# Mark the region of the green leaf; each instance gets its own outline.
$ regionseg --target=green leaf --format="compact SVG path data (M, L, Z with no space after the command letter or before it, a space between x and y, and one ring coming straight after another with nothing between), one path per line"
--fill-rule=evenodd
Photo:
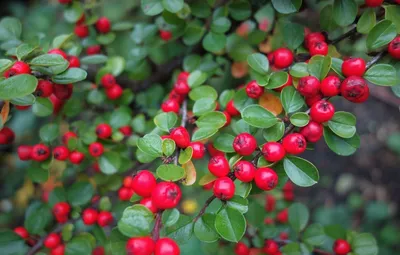
M128 21L122 21L114 23L112 25L112 31L118 31L131 30L134 26L134 24L132 22Z
M124 71L125 67L125 59L122 57L118 56L114 56L109 58L106 64L106 69L110 71L114 76L118 76Z
M290 22L284 22L282 25L283 40L287 46L288 47L293 50L297 49L303 43L304 39L304 27L298 24Z
M180 214L179 209L178 211L175 207L174 209L165 210L162 214L162 222L163 226L168 227L172 226L179 220Z
M319 174L317 168L310 162L304 159L297 157L289 156L284 159L283 163L284 169L287 175L292 182L297 185L303 187L308 187L313 185L317 183L319 179Z
M80 59L80 62L83 64L102 64L107 62L108 58L107 56L101 54L97 54L95 55L85 56Z
M226 207L218 212L216 216L215 223L215 228L219 235L226 240L232 242L238 242L243 236L245 232L246 226L246 222L244 217L238 210L228 207Z
M192 88L198 87L199 86L203 84L207 79L207 74L198 70L197 70L193 72L189 75L188 81L188 85Z
M290 71L289 72L291 76L298 78L304 77L309 75L308 68L308 64L306 63L300 62L302 63L297 63L290 67Z
M169 132L170 129L174 127L177 121L177 116L175 113L171 112L165 113L164 112L159 114L154 118L154 122L157 127L163 131L168 132Z
M182 167L172 164L163 164L158 167L156 171L157 177L165 181L177 181L185 177L185 171Z
M45 182L48 180L49 176L49 171L44 169L40 167L36 167L32 166L27 169L27 176L33 181L31 182L41 183Z
M195 102L193 108L193 114L196 116L201 116L207 113L214 111L216 107L216 102L214 99L210 98L202 98L196 101Z
M70 39L74 37L74 34L72 33L70 34L63 34L58 36L54 38L52 44L52 48L59 48L57 49L63 48L64 44L70 40ZM56 55L55 53L54 55Z
M232 153L236 151L233 148L233 142L235 138L235 137L227 133L222 133L215 138L213 142L214 147L219 150L228 153Z
M192 221L188 216L182 215L181 215L177 223L170 227L166 230L166 233L168 237L173 239L174 240L180 245L187 243L193 235L193 225L194 225Z
M38 56L31 60L30 65L35 66L49 67L54 66L62 66L69 65L68 61L64 59L61 55L55 54L44 54L39 56Z
M325 232L323 226L319 224L311 224L313 225L309 225L304 232L302 240L307 243L307 244L316 246L320 246L325 242L326 238Z
M26 254L29 250L28 246L29 245L25 244L25 240L23 239L13 231L10 229L1 229L0 232L0 250L6 255L21 255ZM36 253L38 254L36 255L44 255L42 254Z
M175 152L176 146L175 142L171 139L167 138L162 141L162 150L163 152L167 157L172 155Z
M248 197L252 189L252 183L247 183L235 181L235 185L236 187L235 191L235 195L237 195L244 198ZM237 159L235 163L238 161ZM229 165L233 165L235 164L231 164Z
M215 53L219 52L224 49L225 45L226 45L227 39L225 35L212 32L208 32L210 33L207 33L202 42L203 48L208 51L211 52Z
M370 8L368 8L361 16L358 22L357 23L357 32L363 34L368 34L369 31L375 26L376 22L376 15L374 9Z
M36 48L37 50L37 46L33 46L28 44L21 44L21 45L17 47L16 51L16 55L19 60L23 59L33 52Z
M113 112L110 118L109 124L110 124L112 128L117 129L118 129L123 126L128 126L131 121L131 111L125 107L121 107L119 108Z
M201 100L199 99L207 98L213 100L213 101L217 100L218 96L218 94L216 90L212 87L208 85L202 85L204 86L197 87L191 90L189 94L190 99L191 99L194 101Z
M142 205L135 205L128 207L124 210L121 218L118 222L118 228L120 232L124 235L128 237L132 237L145 236L150 234L152 227L152 223L154 219L153 213L146 207Z
M141 7L143 11L146 15L153 16L154 16L161 13L162 12L164 8L161 0L141 0Z
M247 199L237 195L234 196L234 197L227 201L226 205L231 208L238 210L239 212L243 214L247 212L248 210L248 205L249 203Z
M184 1L182 0L162 0L162 4L165 9L172 13L175 13L179 11L183 8L184 4Z
M259 105L251 105L243 109L242 114L241 114L244 121L250 125L259 128L267 128L271 127L277 123L278 119L270 112L263 107Z
M356 132L356 117L352 114L348 112L339 111L335 113L333 117L328 123L329 128L337 135L343 138L350 138L354 136Z
M397 33L400 33L400 6L396 5L383 5L383 6L385 9L385 19L392 21L395 25L397 29Z
M293 203L288 209L289 219L289 223L293 229L297 232L301 232L306 227L309 220L310 214L308 208L304 205L300 203Z
M309 122L310 120L310 116L304 112L298 112L296 113L295 113L290 117L290 121L293 125L298 127L302 127L306 126Z
M374 26L368 34L366 41L366 43L368 50L372 51L382 47L388 44L395 38L397 34L396 27L390 20L382 20Z
M73 238L73 239L66 243L65 250L65 255L80 255L91 254L95 244L94 245L95 240L93 236L91 234L87 233L81 233Z
M218 128L210 127L201 127L194 132L192 136L192 141L198 141L203 140L212 136L218 132Z
M241 112L242 112L244 108L255 103L255 100L252 99L248 97L246 92L245 89L239 89L235 94L233 99L234 103L234 106Z
M337 25L342 26L342 27L347 26L353 23L356 17L358 11L358 7L356 2L353 0L335 0L333 6L333 17Z
M187 26L183 36L183 42L187 45L193 45L198 43L202 38L206 30L205 29L200 22L190 22Z
M320 21L319 19L320 25L322 30L329 31L329 32L335 30L338 26L334 20L333 13L333 7L331 4L327 4L321 11L320 16Z
M53 218L52 215L51 210L48 205L40 203L38 203L33 210L28 213L28 210L25 220L24 225L30 234L40 234L51 222Z
M121 158L117 152L109 151L104 153L103 154L99 160L99 165L101 172L106 174L109 175L114 174L118 171L121 166Z
M69 68L69 69L62 73L54 76L52 77L52 81L58 84L67 84L74 83L76 82L85 80L87 76L87 72L84 70L80 68Z
M63 187L56 187L50 192L49 197L49 204L52 208L56 203L60 202L64 202L68 200L67 199L66 193Z
M20 74L22 75L17 75L4 80L0 82L0 99L5 100L10 100L10 99L22 97L30 94L34 92L38 83L38 81L35 76L26 74Z
M162 155L162 140L160 136L155 134L148 134L143 137L139 139L137 145L139 149L148 154L154 157L161 157Z
M197 121L196 122L197 127L202 128L211 128L218 129L225 125L226 121L226 117L223 113L218 111L213 111L215 112L209 112L199 117Z
M214 19L211 24L211 30L216 33L226 33L229 29L231 25L231 23L229 19L225 17L220 17L215 19Z
M200 64L201 62L201 57L198 55L189 55L185 57L183 61L183 69L188 72L192 72L196 70Z
M219 236L215 228L215 221L216 215L214 214L209 213L205 213L202 217L197 220L194 226L194 233L195 235L200 241L208 243L216 242L219 238Z
M333 239L346 239L346 229L341 226L342 225L338 225L334 224L336 225L330 225L324 226L324 231L328 237L329 237Z
M41 117L43 117L51 115L53 112L53 105L49 99L47 98L42 98L38 97L32 107L32 110L35 115Z
M297 12L300 8L302 4L302 0L272 0L273 7L280 13L285 14L287 14Z
M21 97L18 97L10 100L11 103L15 105L24 106L33 105L37 99L31 94Z
M178 160L179 164L183 165L184 164L185 164L192 159L193 152L193 148L189 146L190 147L188 147L180 152Z
M74 1L72 4L68 5L66 9L64 11L64 17L68 23L74 23L76 22L81 18L84 13L84 9L82 5L82 3Z
M67 199L69 203L73 206L81 206L86 204L91 201L92 197L94 194L94 189L91 183L87 182L80 181L73 184L68 188L67 193Z
M293 86L288 86L283 89L280 96L281 101L286 113L290 113L295 112L304 106L305 102L304 103L304 99Z
M308 65L308 70L310 74L310 75L314 76L320 80L324 79L327 75L328 74L331 67L332 62L331 57L327 56L323 56L317 55L311 58Z
M371 234L367 233L363 233L355 236L351 243L352 251L355 255L377 255L378 253L378 248L377 243L375 239Z
M0 59L0 73L2 73L13 65L13 62L11 60L7 59Z
M238 0L240 1L235 1L230 4L229 7L229 12L233 19L240 21L249 18L251 15L251 6L249 2L242 0Z
M324 135L325 141L329 148L334 152L339 155L344 156L348 156L356 152L357 148L359 148L360 144L360 139L358 135L356 134L351 138L348 139L342 138L333 133L328 127L324 127Z
M116 36L117 35L113 32L109 32L106 34L98 34L96 38L96 39L99 44L106 45L110 44L115 40Z
M332 60L331 69L337 74L341 77L343 78L344 77L342 73L342 68L343 60L338 58L332 58Z
M247 57L247 61L249 65L252 69L258 73L266 75L267 73L268 75L269 66L269 62L267 58L264 54L259 53L255 53L253 54L252 54Z
M126 244L128 240L128 239L126 236L122 235L120 231L116 228L112 229L111 233L107 241L107 246L110 247L110 248L112 255L126 255Z
M363 77L370 82L376 85L383 86L392 86L396 85L400 82L399 81L396 76L396 70L392 65L386 64L376 64L369 68L366 72Z
M299 243L293 242L291 243L289 243L282 247L281 249L285 255L298 255L309 254L307 253L302 253L301 248Z
M22 28L21 22L16 18L12 17L4 17L0 22L0 39L1 41L20 38L19 37L21 36Z
M268 83L265 87L268 89L272 89L281 87L282 86L286 83L288 82L289 77L288 73L283 71L278 71L280 72L276 72L272 73L269 79Z
M56 139L59 135L59 128L58 124L52 123L50 123L45 125L40 128L39 135L42 141L43 141L46 143L50 143Z
M263 138L270 142L273 141L278 141L282 138L284 134L285 126L284 122L280 121L278 121L275 125L269 128L263 130Z

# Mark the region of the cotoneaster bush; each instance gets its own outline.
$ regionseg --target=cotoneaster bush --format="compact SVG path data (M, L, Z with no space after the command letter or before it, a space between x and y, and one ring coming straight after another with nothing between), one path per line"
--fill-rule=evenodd
M378 255L378 246L372 234L346 230L342 225L313 223L310 210L303 204L295 201L294 186L309 187L318 183L320 174L316 166L301 156L304 151L313 149L315 143L324 142L339 156L350 156L360 147L360 139L356 131L356 117L335 107L335 102L343 99L357 104L368 100L370 86L392 86L394 94L399 95L400 23L400 1L341 0L327 1L275 0L267 1L223 0L189 1L178 0L102 1L58 0L58 6L41 6L46 14L28 9L20 18L6 17L0 21L0 36L2 53L0 90L1 120L0 143L24 164L22 175L31 186L24 200L27 205L21 225L0 231L0 249L2 254L101 255L176 255L181 254L292 255L299 254ZM15 115L27 118L38 117L39 130L30 130L36 143L18 136L9 126ZM42 17L54 20L36 29L31 22ZM318 23L313 14L321 16Z

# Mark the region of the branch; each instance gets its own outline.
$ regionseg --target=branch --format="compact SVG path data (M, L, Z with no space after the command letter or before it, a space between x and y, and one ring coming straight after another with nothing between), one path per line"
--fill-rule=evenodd
M333 40L329 40L328 38L327 42L329 44L336 44L345 39L352 36L353 34L354 36L357 32L357 30L356 26L352 28L352 29L347 32L343 34L337 38Z
M197 222L199 218L201 218L203 214L204 214L207 208L212 202L216 197L213 195L207 199L204 205L195 218L194 217L193 223L196 223Z
M380 52L369 61L368 61L366 65L366 69L368 69L373 65L376 63L388 53L385 51L381 51L383 52Z
M156 219L154 227L152 233L152 237L154 241L157 241L159 239L161 227L162 227L162 211L159 211L156 216Z

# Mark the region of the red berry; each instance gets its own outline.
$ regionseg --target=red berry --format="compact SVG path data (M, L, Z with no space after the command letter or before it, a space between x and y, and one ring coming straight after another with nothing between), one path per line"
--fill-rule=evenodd
M80 66L80 61L78 57L74 56L68 56L67 61L68 59L69 64L69 68L79 68Z
M252 154L255 150L257 147L257 142L255 138L251 134L247 133L242 133L238 135L237 135L234 140L233 143L233 147L236 152L237 153L243 156L247 156Z
M306 97L311 97L315 96L319 93L320 89L320 83L318 79L316 77L312 76L307 76L300 78L297 89L301 95L302 95Z
M183 71L181 72L180 72L177 78L177 80L182 80L187 81L190 75L190 73L188 72Z
M226 121L224 125L224 127L229 126L231 122L231 118L230 114L226 111L221 112L225 115Z
M111 23L108 18L104 17L100 17L97 21L95 25L98 32L103 33L108 33L110 31L111 27Z
M305 36L305 44L307 48L309 48L316 42L323 42L325 41L325 37L322 33L318 32L313 32L315 33L311 33Z
M59 113L59 112L62 108L64 104L64 101L63 101L59 99L53 94L49 97L49 98L53 106L53 114L55 114L55 115Z
M327 97L330 97L338 95L339 93L341 83L340 79L336 76L331 75L329 76L328 76L322 80L320 89L321 89L322 94Z
M254 180L257 187L263 190L271 190L275 188L278 183L278 176L275 172L275 171L269 168L263 167L264 168L259 168L256 172Z
M264 222L266 225L270 225L274 224L274 219L268 217L266 218L265 218Z
M255 166L251 163L247 161L242 160L238 162L237 162L233 168L236 178L243 182L251 182L254 178L256 171Z
M81 38L84 38L88 36L89 34L89 29L87 25L81 24L77 24L74 29L74 31L75 35Z
M23 74L29 74L31 73L31 69L30 69L29 65L21 61L16 61L11 68L4 73L4 77L8 78L16 75Z
M121 97L123 93L123 90L121 86L117 84L116 84L110 88L106 89L106 96L111 100L115 100Z
M85 22L86 18L84 12L79 19L79 20L76 21L76 24L83 24Z
M248 97L255 99L257 99L262 96L262 95L264 92L264 88L258 85L258 84L255 80L251 80L246 86L246 90L245 88Z
M248 255L250 254L250 250L245 243L241 242L239 242L235 245L235 249L234 251L236 255Z
M271 212L275 210L276 204L276 200L274 196L269 194L267 195L266 196L266 200L265 209L267 212Z
M189 146L190 144L190 137L188 132L186 128L182 127L178 127L171 130L170 135L171 139L175 141L176 145L180 148L185 148Z
M276 91L281 92L284 88L292 85L293 84L293 80L291 75L289 73L288 75L288 79L281 87L273 89Z
M56 49L52 49L48 51L48 54L55 54L60 55L65 59L67 59L67 54L63 51L59 49L55 48Z
M324 56L328 54L328 44L326 42L322 41L318 42L314 42L309 49L310 54L311 56L318 55L322 55Z
M276 218L278 222L284 224L288 222L288 209L285 209L281 211L277 214Z
M172 37L172 32L164 30L160 30L159 32L160 36L161 39L165 41L169 41Z
M66 132L62 137L62 140L63 144L67 146L70 139L73 138L77 138L77 136L74 132L70 131Z
M22 145L18 147L17 152L20 160L27 161L25 160L30 160L31 158L32 151L33 147L28 145Z
M39 80L38 83L35 94L40 97L49 97L53 92L53 83L47 80Z
M64 255L65 251L65 244L61 244L59 245L54 249L52 249L50 255Z
M123 126L119 128L119 130L124 136L128 136L132 135L133 131L131 126Z
M346 255L351 252L351 247L349 243L345 240L341 239L338 239L334 242L333 247L333 251L334 251L336 255Z
M395 37L390 43L388 47L388 51L391 56L396 59L400 59L400 36Z
M3 144L3 145L12 143L13 142L15 138L15 134L14 134L13 130L8 127L3 127L0 131L0 145Z
M86 54L89 55L94 55L100 53L101 49L101 46L99 45L90 45L92 46L88 46L86 50Z
M98 142L95 142L89 145L89 153L94 157L98 157L102 155L104 151L104 147L103 144L102 144Z
M321 123L329 121L333 116L335 112L335 109L333 105L329 102L324 100L320 100L313 105L310 110L310 116L312 120Z
M59 146L58 146L53 149L53 155L56 160L64 161L64 160L68 159L69 155L69 149L65 146L61 146L63 145Z
M186 95L190 92L190 88L186 80L177 80L175 84L174 85L174 91L179 94L182 95Z
M240 114L240 113L234 105L234 104L233 100L231 100L227 103L225 111L231 116L235 116Z
M73 90L73 85L71 84L54 84L53 87L53 93L58 99L63 100L67 100L72 96Z
M180 255L180 249L179 247L174 240L170 239L171 238L163 237L165 238L160 238L156 243L154 253L154 255Z
M158 212L158 208L153 204L153 202L152 198L144 198L140 201L140 205L141 204L148 208L151 212L156 213Z
M139 196L146 197L150 197L154 188L155 188L157 184L154 176L150 171L146 170L142 170L135 175L132 181L132 188L136 194L137 193Z
M61 242L61 238L60 238L59 234L54 233L50 233L44 240L44 246L49 249L53 249L57 247Z
M221 177L217 179L216 179L214 183L213 190L214 195L218 198L222 200L229 200L234 196L235 190L235 185L233 181L228 177Z
M169 95L168 99L176 101L178 104L178 105L182 103L185 98L185 95L178 94L175 90L174 88L169 94Z
M366 6L371 7L378 7L382 5L384 1L385 0L365 0L365 2Z
M285 156L286 152L284 148L281 143L275 142L267 142L267 143L263 145L262 152L265 159L270 162L274 162L282 160Z
M101 78L101 82L105 89L106 87L106 89L110 88L116 84L116 82L115 77L111 74L106 74Z
M199 142L191 142L190 145L192 147L193 151L192 158L195 159L200 159L204 157L205 153L205 147L203 143Z
M90 208L88 208L83 211L82 216L83 223L86 225L92 225L96 223L98 218L98 211L96 209Z
M34 145L32 149L32 153L31 156L32 160L37 161L43 161L47 159L50 155L50 150L46 145L42 144L36 144L38 145Z
M14 228L14 232L22 238L25 239L29 238L29 234L27 230L24 227L20 226L22 227L18 227Z
M78 151L74 151L70 153L69 158L70 162L73 164L79 164L83 161L85 157L84 153Z
M221 177L225 176L230 172L230 168L228 160L223 156L214 156L209 160L208 167L209 171L215 176L217 177Z
M210 142L210 143L207 144L207 150L212 157L217 156L224 156L225 154L221 151L217 150L213 145L214 144Z
M214 184L215 181L212 181L208 183L203 185L203 189L206 190L211 190L213 188Z
M69 214L71 209L70 205L66 202L59 202L54 205L52 210L53 212L53 214L56 218L61 217L65 217L67 218Z
M154 206L160 209L171 209L176 207L180 201L182 195L180 187L176 184L172 182L161 182L156 185L152 192L151 198Z
M323 128L322 124L319 123L314 121L310 121L308 124L300 129L300 134L302 134L305 138L307 141L315 143L316 142L320 140L320 139L323 135Z
M274 66L280 69L286 68L290 66L293 62L294 57L292 52L289 49L285 48L280 48L274 51Z
M363 76L364 73L366 69L366 65L365 61L361 58L350 58L345 60L344 59L342 66L342 71L343 75L347 77L352 76Z
M342 96L348 100L354 103L360 103L364 102L368 99L369 95L369 89L368 85L363 78L356 76L350 76L343 81L340 87L340 91Z
M127 242L126 246L126 250L128 255L152 255L154 251L155 245L155 244L152 238L148 237L133 237L135 238L130 238Z
M293 201L294 199L294 193L292 192L284 192L283 195L284 200L289 201Z
M68 4L72 2L72 0L58 0L59 3L64 4Z
M302 135L298 133L292 133L283 138L282 144L286 151L288 153L296 155L301 153L305 151L307 146L307 143L303 135Z
M275 255L278 251L279 253L279 246L275 241L271 240L266 240L264 244L263 251L268 255Z
M131 188L123 187L125 186L121 187L118 191L118 196L121 201L129 201L134 193L134 192Z
M167 99L162 103L161 108L163 112L175 112L177 114L179 113L180 107L178 101L170 99Z
M314 104L322 99L323 99L323 97L322 93L318 93L317 95L311 97L307 97L306 96L305 101L307 105L307 106L311 107Z
M134 178L130 176L126 176L123 180L123 186L127 188L132 188L133 179Z
M282 232L279 234L279 238L282 240L287 240L288 238L289 237L287 232Z
M92 252L92 255L105 255L105 251L104 247L100 246L96 247Z
M112 134L112 129L110 125L103 123L102 123L98 125L97 126L95 131L98 137L102 139L106 139L110 137Z
M100 211L98 215L97 224L102 227L109 225L113 222L113 217L111 213L107 211Z
M16 109L22 111L29 109L31 106L29 105L24 106L20 105L15 105Z

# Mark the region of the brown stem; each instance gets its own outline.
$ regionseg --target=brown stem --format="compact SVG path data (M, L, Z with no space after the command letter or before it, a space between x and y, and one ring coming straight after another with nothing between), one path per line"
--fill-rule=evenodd
M357 28L355 27L353 28L347 32L343 34L337 38L333 40L327 40L327 43L330 44L336 44L345 39L352 36L353 34L354 36L357 32Z
M156 218L154 227L152 233L152 237L154 241L157 241L159 239L161 227L162 227L162 211L160 211L156 214Z
M368 69L373 65L376 63L388 53L385 51L381 51L383 52L380 52L374 57L369 61L368 61L366 65L366 69Z
M212 202L216 197L213 195L207 199L204 205L197 215L194 219L193 221L194 223L197 222L200 217L202 217L202 216L205 212L207 208Z

